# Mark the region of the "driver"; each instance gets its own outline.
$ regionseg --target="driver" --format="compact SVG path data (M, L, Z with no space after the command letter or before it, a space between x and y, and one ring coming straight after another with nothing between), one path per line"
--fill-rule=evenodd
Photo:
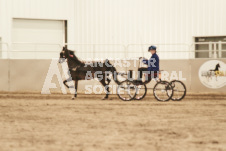
M147 69L146 67L144 67L138 68L138 79L136 81L137 84L142 84L142 75L143 73L147 73L148 75L148 80L151 80L151 78L156 77L158 75L159 69L159 58L157 54L156 55L156 51L157 47L153 45L148 48L148 53L149 51L152 55L150 59L148 60L144 58L142 58L142 61L143 63L148 65ZM147 80L146 78L145 80Z

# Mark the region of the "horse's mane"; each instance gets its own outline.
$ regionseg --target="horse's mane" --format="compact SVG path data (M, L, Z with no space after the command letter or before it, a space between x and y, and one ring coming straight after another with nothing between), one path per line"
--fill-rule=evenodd
M68 53L69 51L69 56L67 56L77 63L81 65L85 65L84 61L81 61L74 53L74 51L67 49ZM71 57L72 56L74 57Z
M73 50L70 50L64 47L63 49L65 50L65 48L68 52L68 59L69 59L75 62L75 63L80 65L83 66L86 64L84 61L82 61L75 55ZM91 62L93 63L102 63L106 65L106 63L111 66L113 65L108 61L110 60L107 59L103 62L96 61L98 62L94 61Z

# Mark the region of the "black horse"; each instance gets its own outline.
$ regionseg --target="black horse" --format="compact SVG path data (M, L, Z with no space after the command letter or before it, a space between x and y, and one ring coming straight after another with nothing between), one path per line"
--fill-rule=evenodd
M202 74L202 76L205 76L209 82L209 79L213 79L211 78L215 76L216 77L216 81L217 81L217 77L219 73L220 64L218 64L220 63L216 64L215 69L211 69L207 71L203 71Z
M102 99L107 99L109 94L109 84L111 81L110 77L109 76L112 72L113 76L113 80L114 79L116 83L118 83L116 73L117 75L116 69L109 61L107 58L104 63L100 62L84 63L84 62L79 60L72 50L69 50L65 47L64 46L62 50L60 53L59 63L62 63L66 58L71 77L68 79L63 81L64 85L68 88L70 88L67 84L68 81L74 80L75 82L75 92L74 97L77 97L77 91L78 81L81 80L87 80L95 78L97 78L104 87L105 87L106 93L105 97ZM98 73L98 77L97 75Z
M216 80L217 82L217 77L219 73L220 64L219 63L217 64L216 65L214 70L210 70L210 72L213 72L214 76L215 74Z
M210 71L218 72L220 67L220 66L219 62L217 65L216 63L215 69L211 69Z

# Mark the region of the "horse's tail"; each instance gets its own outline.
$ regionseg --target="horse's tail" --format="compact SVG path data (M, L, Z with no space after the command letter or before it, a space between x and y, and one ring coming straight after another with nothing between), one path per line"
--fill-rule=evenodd
M116 70L117 69L113 66L111 67L111 71L113 78L113 79L115 82L115 83L119 85L120 82L119 82L117 77L118 73Z

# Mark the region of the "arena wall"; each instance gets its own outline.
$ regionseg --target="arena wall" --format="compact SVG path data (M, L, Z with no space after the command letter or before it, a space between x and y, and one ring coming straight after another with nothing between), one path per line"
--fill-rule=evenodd
M8 64L9 66L9 60L6 60L0 59L0 72L1 70L0 79L0 91L7 91L11 90L9 88L9 69Z
M0 68L1 72L0 77L0 91L30 91L41 92L52 60L14 60L2 59L0 62ZM225 92L226 86L216 89L209 88L203 85L200 81L198 74L200 66L209 59L191 59L189 60L162 60L160 63L161 70L167 71L171 74L172 72L176 72L179 78L179 70L182 74L181 77L186 79L184 82L189 92ZM79 81L79 91L84 91L87 84L96 85L100 83L95 80L87 81ZM61 92L61 90L57 76L53 76L52 83L55 83L57 88L50 89L51 92ZM130 67L126 70L134 70L136 71L138 67ZM127 68L117 68L118 71L122 71ZM61 66L62 65L58 64L59 70L62 72ZM226 59L218 59L222 61L226 63ZM136 75L133 76L136 77Z
M85 0L38 0L0 0L0 21L1 25L0 32L0 37L2 37L2 42L11 43L15 42L12 37L13 30L12 32L13 19L17 18L26 19L64 20L68 20L68 43L75 43L86 44L93 43L97 44L104 43L104 44L111 43L126 44L135 43L133 44L144 43L160 44L169 43L186 43L190 44L194 42L193 36L217 36L226 34L226 19L226 9L224 9L226 2L225 0L207 0L193 0L187 1L175 0L171 1L167 0L122 0L91 0L93 1ZM72 45L69 48L74 49Z

